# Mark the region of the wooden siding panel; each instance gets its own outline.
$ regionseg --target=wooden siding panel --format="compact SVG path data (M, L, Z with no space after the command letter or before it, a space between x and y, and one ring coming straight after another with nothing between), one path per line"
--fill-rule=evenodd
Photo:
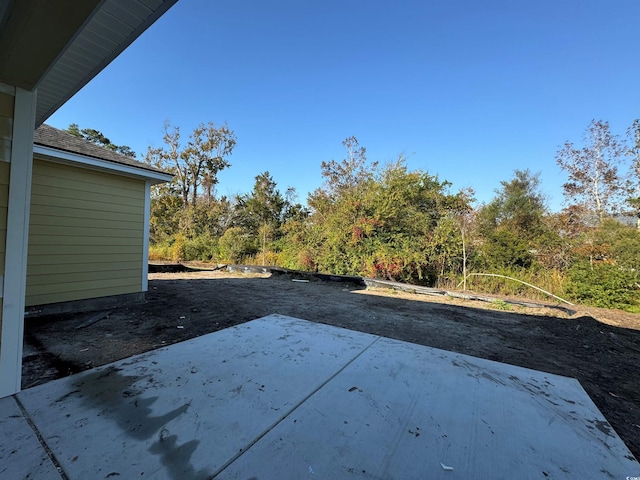
M28 306L121 294L140 292L142 285L142 257L144 237L144 211L145 182L125 177L36 159L34 163L27 277L27 302Z

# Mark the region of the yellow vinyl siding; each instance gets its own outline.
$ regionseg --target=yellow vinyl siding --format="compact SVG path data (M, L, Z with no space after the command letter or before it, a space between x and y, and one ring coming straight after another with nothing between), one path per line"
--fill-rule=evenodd
M8 190L10 171L10 161L12 138L12 124L14 113L14 96L0 91L0 274L4 279L5 271L6 237L7 229L8 201ZM0 297L0 332L2 329L3 299Z
M120 230L135 229L139 226L140 215L133 215L124 220L122 219L108 220L97 218L85 218L84 223L87 228L100 228L114 230ZM66 215L53 217L49 215L38 214L32 211L31 219L35 225L44 226L75 227L78 221L72 216ZM58 209L58 214L66 212L60 212L61 209Z
M144 235L144 216L145 186L143 181L117 175L34 159L31 205L26 305L30 306L114 295L140 292L142 288L142 258Z
M10 164L5 162L0 159L0 275L4 274L5 255L6 237L8 205L8 189L10 168Z
M38 215L45 218L40 218L40 224L45 224L52 215L55 215L56 220L56 224L60 224L65 221L65 218L69 218L68 222L72 222L71 226L75 224L78 213L78 209L74 206L68 207L54 206L39 204L31 205L31 214L36 220ZM122 222L139 222L140 217L140 213L138 212L132 214L128 213L123 213L113 212L106 221L102 212L89 210L84 209L83 214L84 218L98 220L98 224L104 221L121 223Z
M4 159L0 158L0 275L4 276L6 244L6 235L8 207L8 189L10 168L10 164L4 161ZM3 299L0 297L0 330L2 327L2 319ZM2 150L0 150L0 155L2 154Z
M11 118L0 116L0 138L7 139L12 139L13 119Z
M123 278L128 276L135 279L134 283L140 283L140 270L130 266L126 269L110 270L77 272L65 273L55 273L35 276L31 284L34 294L45 294L49 286L52 283L76 284L77 290L81 289L82 285L91 286L98 288L103 284L118 285L118 282L122 282ZM95 274L99 272L99 276Z
M60 186L59 180L75 183L68 183L68 189L75 190L85 191L89 185L92 192L111 195L112 191L116 191L119 197L123 197L138 198L136 184L140 182L130 178L130 183L123 183L115 181L105 181L105 179L111 179L122 178L106 172L93 171L93 176L89 178L86 174L88 170L72 166L67 166L50 162L41 161L36 159L40 166L38 170L33 172L33 176L38 179L38 183L45 186L56 187Z
M57 276L61 279L66 275L76 275L79 279L82 275L93 274L101 271L103 276L109 276L119 272L131 269L133 267L138 271L142 265L140 255L136 255L134 260L133 258L129 261L118 259L108 262L97 263L91 260L91 256L86 256L85 263L77 263L78 259L74 259L69 263L62 262L37 265L32 265L31 270L32 274L38 276L34 280L34 285L41 283L44 278L49 275L53 275ZM89 276L88 280L92 280Z
M9 94L0 92L0 117L3 117L11 119L13 118L14 110L14 96Z
M93 272L78 274L37 276L37 280L43 284L31 284L28 298L32 298L32 305L39 305L51 303L51 282L59 282L64 284L64 290L55 293L55 302L60 302L113 295L141 292L140 268L114 272L100 272L100 276ZM109 292L105 296L105 291Z
M124 255L131 252L130 246L98 245L49 245L45 244L29 246L29 253L34 255L33 265L38 264L43 264L48 260L35 259L35 256L46 257L57 257L57 255L91 255L95 262L98 257L102 260L107 258L108 255L115 255L119 258ZM139 256L142 257L141 251Z
M63 188L57 188L56 191L60 196L48 194L50 189L45 186L37 191L37 195L33 200L35 205L40 205L54 208L58 207L65 208L70 208L75 210L104 211L105 204L109 206L109 210L117 213L136 214L140 207L131 203L122 203L112 202L109 196L105 195L95 195L90 190L82 192L68 190L69 196L61 196L65 193ZM33 184L32 188L37 185ZM114 195L118 194L114 192Z

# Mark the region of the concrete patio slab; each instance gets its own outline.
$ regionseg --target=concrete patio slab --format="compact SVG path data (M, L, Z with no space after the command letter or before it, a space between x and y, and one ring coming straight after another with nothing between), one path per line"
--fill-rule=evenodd
M124 360L21 392L17 397L24 409L23 413L11 397L0 412L0 429L13 429L8 422L20 424L25 434L19 437L0 430L0 473L17 463L49 460L43 446L39 451L35 429L68 479L197 479L226 478L251 479L350 478L414 479L621 478L640 476L640 466L585 393L576 380L278 315L274 315ZM12 442L35 460L19 459L2 454ZM27 478L52 478L48 469Z
M546 479L625 478L639 471L637 463L576 380L390 339L380 339L221 474L223 479L274 478L305 478L314 473L318 478L431 479Z
M58 472L27 420L13 397L0 398L0 479L31 479L56 480L61 479Z
M65 472L73 479L122 477L130 478L206 479L215 475L299 405L376 340L374 336L282 317L269 317L184 342L21 392L19 397Z

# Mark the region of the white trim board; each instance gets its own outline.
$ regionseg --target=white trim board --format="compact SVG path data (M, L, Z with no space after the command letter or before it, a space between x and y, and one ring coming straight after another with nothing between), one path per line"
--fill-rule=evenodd
M30 200L32 178L34 121L36 105L36 93L17 88L15 98L13 132L10 167L5 256L5 267L4 276L12 280L3 283L2 322L0 348L0 398L17 393L21 387L21 379L25 302Z
M151 194L150 192L152 183L146 180L145 185L144 214L143 227L143 242L142 265L142 291L144 292L148 291L148 270L149 256L150 214Z

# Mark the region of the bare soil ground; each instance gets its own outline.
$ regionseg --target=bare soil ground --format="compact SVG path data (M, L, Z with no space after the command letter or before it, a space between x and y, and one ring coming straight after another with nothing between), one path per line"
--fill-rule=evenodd
M561 375L577 378L595 403L625 442L636 458L640 458L640 316L617 311L578 308L573 316L552 308L526 308L397 292L386 289L368 289L351 284L318 281L294 282L290 275L248 274L210 272L151 273L146 303L112 309L106 317L89 326L77 330L93 313L67 314L30 319L26 321L23 375L23 389L133 355L276 313L430 346Z

